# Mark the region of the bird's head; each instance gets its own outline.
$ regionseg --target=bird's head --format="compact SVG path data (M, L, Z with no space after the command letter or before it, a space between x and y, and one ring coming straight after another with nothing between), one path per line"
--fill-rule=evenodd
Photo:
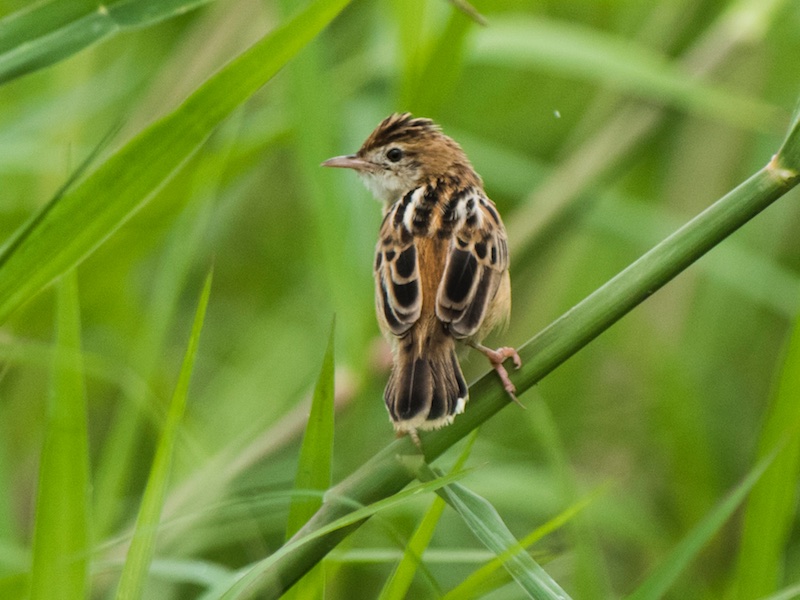
M378 199L390 204L408 192L428 181L444 176L458 176L460 172L476 177L469 161L459 145L441 132L440 128L430 119L412 117L410 113L395 113L383 120L366 140L356 154L334 157L323 162L322 166L354 169L359 174L366 186Z

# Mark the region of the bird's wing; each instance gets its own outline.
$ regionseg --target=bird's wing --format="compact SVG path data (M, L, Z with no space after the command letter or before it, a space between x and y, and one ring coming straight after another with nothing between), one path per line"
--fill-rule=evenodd
M480 327L486 315L487 310L499 287L503 274L508 268L509 262L505 229L493 203L478 190L464 196L452 217L459 221L454 230L442 278L438 288L436 307L437 316L443 322L448 324L449 329L456 338L464 338L474 335Z
M386 330L397 336L404 334L419 319L422 305L422 289L420 283L417 249L412 236L402 225L402 212L396 207L387 213L381 226L379 239L377 244L374 270L377 312L379 319Z

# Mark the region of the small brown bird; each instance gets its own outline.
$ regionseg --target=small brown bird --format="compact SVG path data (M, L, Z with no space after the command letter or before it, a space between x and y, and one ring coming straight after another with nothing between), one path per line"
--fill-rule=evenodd
M455 351L455 340L461 340L486 354L513 400L516 391L502 363L511 357L518 368L522 362L514 348L504 347L494 351L479 343L494 327L508 320L511 299L506 231L494 203L484 194L482 182L460 146L430 120L406 113L389 115L370 135L356 154L331 158L323 166L355 169L369 190L385 205L374 265L377 316L382 330L392 343L395 362L385 391L385 402L397 433L408 433L418 442L416 430L429 430L450 424L464 409L469 393Z

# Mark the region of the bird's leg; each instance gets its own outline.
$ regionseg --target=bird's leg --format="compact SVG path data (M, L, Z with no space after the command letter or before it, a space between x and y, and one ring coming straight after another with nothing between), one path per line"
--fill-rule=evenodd
M421 441L417 432L416 428L411 428L407 429L399 430L396 429L395 433L397 438L399 439L408 435L411 440L420 452L421 454L423 451Z
M522 363L521 359L515 349L511 347L503 347L493 350L476 342L469 342L471 346L485 355L490 362L493 368L498 374L505 389L513 401L524 408L516 397L516 388L509 378L508 373L503 364L506 359L512 358L516 369L520 368Z

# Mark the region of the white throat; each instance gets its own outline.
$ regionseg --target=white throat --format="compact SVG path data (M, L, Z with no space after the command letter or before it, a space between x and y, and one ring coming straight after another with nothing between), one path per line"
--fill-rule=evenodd
M367 189L380 201L388 205L392 204L398 199L407 191L408 184L391 172L376 173L368 172L359 172L359 175Z

